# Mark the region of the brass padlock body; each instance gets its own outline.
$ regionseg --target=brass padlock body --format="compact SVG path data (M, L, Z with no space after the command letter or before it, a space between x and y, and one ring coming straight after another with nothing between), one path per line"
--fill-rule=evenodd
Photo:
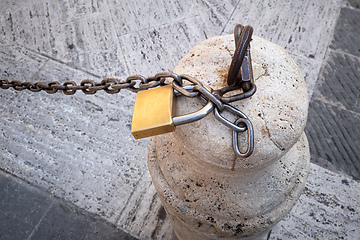
M171 85L167 85L160 87L146 90L138 92L135 103L132 122L132 127L131 132L135 139L138 139L161 134L175 131L175 126L173 121L172 112L174 100L174 94L173 89Z

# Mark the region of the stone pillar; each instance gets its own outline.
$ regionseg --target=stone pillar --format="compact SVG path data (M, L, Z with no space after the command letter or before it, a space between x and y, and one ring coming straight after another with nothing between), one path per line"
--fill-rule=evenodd
M251 55L257 92L250 98L232 103L231 104L245 113L253 123L255 138L255 150L248 159L237 158L232 148L232 132L210 115L198 122L178 127L175 132L150 138L148 168L157 192L179 239L260 239L265 238L269 230L289 212L301 195L309 170L309 162L310 158L307 140L303 131L307 120L308 98L304 79L299 69L284 49L261 38L253 37L251 44ZM175 73L192 75L215 90L224 86L235 45L233 34L209 39L198 44L182 59L174 71ZM176 101L175 116L196 111L202 107L201 100L178 97ZM239 145L246 151L246 132L240 134ZM227 117L232 118L230 113Z

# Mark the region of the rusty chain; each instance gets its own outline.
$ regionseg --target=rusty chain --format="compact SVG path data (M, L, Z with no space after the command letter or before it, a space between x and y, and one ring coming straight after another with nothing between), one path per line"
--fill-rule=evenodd
M124 81L120 81L114 78L105 78L98 82L93 81L95 80L85 79L79 84L73 81L65 81L62 85L57 81L53 81L48 83L42 82L38 82L34 83L30 82L21 82L17 80L9 81L5 79L0 80L0 88L5 89L12 88L18 91L21 91L26 89L33 92L37 92L44 91L50 94L53 94L59 91L63 91L64 94L68 95L72 95L81 90L85 94L94 94L98 91L103 90L107 93L112 94L119 93L123 89L128 89L134 92L136 92L163 85L165 84L165 79L170 78L181 79L178 75L171 73L159 73L152 77L146 78L140 75L136 75L130 76Z
M4 79L0 80L0 88L5 89L12 88L17 91L22 91L26 89L33 92L45 91L46 93L53 94L60 91L67 95L73 95L79 90L86 94L94 94L98 91L102 90L110 94L118 93L123 89L127 89L136 92L169 84L171 84L176 91L182 95L193 98L194 97L200 96L204 99L213 103L216 107L214 113L216 118L235 133L248 130L248 149L244 155L238 149L237 141L234 140L234 150L237 155L241 157L249 157L253 150L253 132L251 123L241 111L232 107L222 100L216 92L208 86L205 87L201 82L190 76L184 75L180 75L170 72L161 72L152 77L146 78L140 75L129 76L124 82L113 78L106 78L98 82L88 79L81 81L80 86L73 81L67 81L62 84L56 81L47 83L41 82L32 83L30 82L21 82L16 80L10 81ZM235 124L221 116L221 112L224 110L235 109L230 111L244 120L243 122L247 123L246 126L239 124L239 119ZM190 82L192 87L184 86L183 87L184 81ZM237 134L234 134L232 138L237 139Z
M249 45L253 31L251 26L243 26L239 24L234 29L236 50L229 71L227 80L228 86L218 90L214 90L208 86L205 86L199 81L193 77L186 75L180 75L170 72L163 72L159 73L154 76L146 78L140 75L134 75L127 77L126 81L121 81L115 78L104 78L98 82L88 79L83 80L79 85L73 81L66 81L62 84L57 81L52 81L48 83L42 82L23 82L15 80L0 79L0 89L7 89L12 88L17 91L28 90L32 92L37 92L44 91L49 94L53 94L60 91L67 95L72 95L81 90L85 94L94 94L101 90L109 94L114 94L118 93L123 89L127 89L131 91L136 92L170 84L179 93L187 97L201 97L216 106L214 113L216 118L222 123L233 131L233 145L235 153L239 156L244 158L250 156L254 147L253 126L244 113L228 104L229 103L250 97L255 93L256 87L252 78L252 72ZM238 146L237 133L246 131L248 129L248 147L245 153L240 152ZM234 123L224 118L221 114L224 110L229 111L239 117ZM238 91L240 88L244 92L228 97L223 96L228 92ZM191 88L185 87L184 80L191 84Z

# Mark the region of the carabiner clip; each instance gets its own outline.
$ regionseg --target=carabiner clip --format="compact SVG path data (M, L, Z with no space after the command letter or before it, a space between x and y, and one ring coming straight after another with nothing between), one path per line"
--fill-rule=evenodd
M235 39L235 50L233 58L229 68L227 79L227 84L231 87L235 86L241 82L241 69L243 61L244 61L245 55L250 55L249 45L251 40L251 37L253 33L253 28L250 26L245 26L245 27L240 24L239 24L235 27L234 31ZM252 60L247 57L247 61Z
M246 158L250 156L252 153L254 149L254 133L252 124L249 119L245 118L239 118L234 124L238 126L241 123L245 124L247 129L247 133L248 137L247 138L248 142L248 146L246 152L242 153L239 149L238 142L238 133L237 131L233 131L233 147L236 154L238 156L242 158Z

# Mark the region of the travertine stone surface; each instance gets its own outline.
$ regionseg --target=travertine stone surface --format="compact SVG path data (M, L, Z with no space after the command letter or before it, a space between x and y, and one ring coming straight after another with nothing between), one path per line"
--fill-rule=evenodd
M255 151L249 158L238 161L234 165L235 154L232 149L231 130L223 126L213 115L209 115L205 120L178 127L174 136L182 145L203 162L216 167L229 170L233 168L240 171L247 171L264 167L270 162L278 159L286 153L298 140L305 126L307 117L308 99L305 83L300 70L284 49L272 43L254 36L251 45L251 50L255 81L257 88L257 92L253 97L232 103L231 104L245 113L254 125L255 137ZM234 51L234 41L233 34L209 39L198 44L183 58L175 69L175 73L185 73L196 78L215 89L221 88L225 84L227 73ZM195 111L201 108L203 103L180 96L177 100L176 116ZM246 143L245 133L240 138L240 143Z
M244 174L230 173L224 173L210 169L199 163L197 158L182 147L181 143L176 141L170 134L165 137L159 137L153 138L150 144L149 163L149 168L153 181L163 205L168 213L169 219L179 238L180 239L243 239L247 237L251 239L256 239L265 234L291 210L303 190L309 170L309 161L310 157L305 133L290 151L280 159L261 171Z
M265 0L237 1L229 0L219 1L197 0L193 1L163 0L152 1L142 0L132 2L111 0L107 1L66 0L54 1L36 0L8 1L1 1L0 58L1 65L0 74L2 78L33 81L73 80L78 82L87 78L98 80L102 77L118 77L122 80L129 75L138 74L149 76L161 71L173 71L178 62L196 43L210 37L232 32L235 24L240 23L253 25L256 34L285 48L301 68L307 83L309 94L312 92L340 11L341 0L319 1L315 0L301 1ZM133 141L129 127L135 95L125 91L111 96L101 93L91 96L78 93L74 96L36 94L27 92L17 93L1 90L1 111L3 115L0 122L1 138L1 168L62 199L88 211L99 215L141 239L169 239L168 235L161 235L162 231L169 229L167 218L159 217L162 209L149 178L146 165L146 147L149 140ZM279 228L302 238L326 232L329 225L339 233L351 227L350 221L338 223L338 219L331 224L321 225L323 214L331 219L340 215L347 216L348 212L339 207L331 216L328 207L316 220L307 213L294 212L289 221L302 218L303 222L294 227L287 226ZM317 196L324 193L328 188L322 172L317 171L319 176L312 182L320 185L314 196L305 196L310 203L304 207L310 210L323 204ZM358 185L345 186L341 181L333 185L339 188L333 192L341 191L341 185L347 188L346 194L353 196L346 203L356 200L353 189L358 190ZM338 195L333 194L330 201L337 201ZM353 217L358 220L358 210ZM331 234L323 239L334 238ZM55 132L48 134L49 128ZM304 209L300 203L298 209ZM7 102L11 103L7 109Z
M232 132L216 120L214 116L210 115L200 121L177 128L175 132L161 136L153 137L150 143L148 163L153 182L174 229L179 239L264 239L268 231L288 213L301 195L309 170L310 155L307 140L303 130L307 119L308 100L306 86L299 69L283 48L255 36L252 42L252 60L257 93L250 98L232 103L231 104L245 113L254 125L255 143L254 153L247 159L237 158L232 149ZM226 83L227 74L234 50L234 42L232 34L209 39L198 44L181 60L174 72L181 73L185 72L215 89L223 87ZM203 105L200 101L183 97L177 97L176 116L196 111ZM246 148L246 133L242 133L239 141L242 147ZM232 117L223 113L227 119Z

